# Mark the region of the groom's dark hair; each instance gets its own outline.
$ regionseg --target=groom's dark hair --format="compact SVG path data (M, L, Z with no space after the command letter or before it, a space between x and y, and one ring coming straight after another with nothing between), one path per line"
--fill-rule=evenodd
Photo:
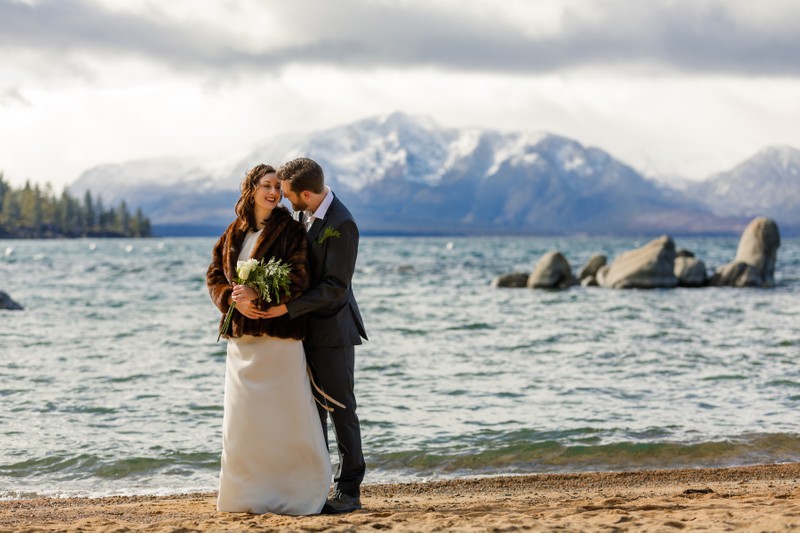
M297 193L307 190L317 194L322 193L325 187L323 171L319 164L309 158L301 157L288 162L277 169L277 178L282 181L288 181L293 192Z

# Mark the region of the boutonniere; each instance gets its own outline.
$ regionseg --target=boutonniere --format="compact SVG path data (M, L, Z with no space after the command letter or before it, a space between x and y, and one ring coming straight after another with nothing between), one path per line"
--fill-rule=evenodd
M322 234L318 237L317 242L319 244L323 244L325 240L332 237L337 238L341 237L341 233L337 230L329 226L323 230Z

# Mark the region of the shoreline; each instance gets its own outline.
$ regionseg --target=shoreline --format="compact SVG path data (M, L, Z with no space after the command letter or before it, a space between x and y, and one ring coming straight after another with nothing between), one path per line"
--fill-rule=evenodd
M728 530L775 530L800 527L800 462L739 467L502 476L362 486L362 510L348 515L295 517L216 512L214 492L167 496L124 496L93 498L48 498L0 501L0 531L54 531L123 530L160 532L222 530L251 531L278 529L291 531L391 529L395 531L516 529L543 530L562 528L569 530L611 529L633 531L688 529Z

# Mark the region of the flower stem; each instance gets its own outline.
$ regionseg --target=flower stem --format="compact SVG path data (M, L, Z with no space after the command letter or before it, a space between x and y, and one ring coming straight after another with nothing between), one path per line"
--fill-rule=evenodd
M237 302L233 301L226 314L224 321L219 330L217 341L218 342L223 334L226 334L231 322L233 312L235 308L236 303Z

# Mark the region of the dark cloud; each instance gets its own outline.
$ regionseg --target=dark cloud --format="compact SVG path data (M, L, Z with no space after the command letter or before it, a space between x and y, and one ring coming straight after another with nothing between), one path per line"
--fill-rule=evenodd
M299 0L260 4L274 13L285 30L304 37L305 46L282 46L262 54L240 47L235 28L189 26L178 21L106 11L87 0L46 0L32 6L0 0L0 55L23 49L65 60L81 53L140 56L180 69L214 73L278 68L291 63L312 63L354 67L408 67L431 66L445 69L518 73L536 73L583 66L654 65L685 72L791 76L800 75L800 31L774 17L775 23L749 21L733 12L737 3L714 0L691 2L621 0L587 3L596 13L590 14L574 7L563 14L564 25L556 35L531 36L508 21L476 14L471 10L413 7L409 4L360 0Z

